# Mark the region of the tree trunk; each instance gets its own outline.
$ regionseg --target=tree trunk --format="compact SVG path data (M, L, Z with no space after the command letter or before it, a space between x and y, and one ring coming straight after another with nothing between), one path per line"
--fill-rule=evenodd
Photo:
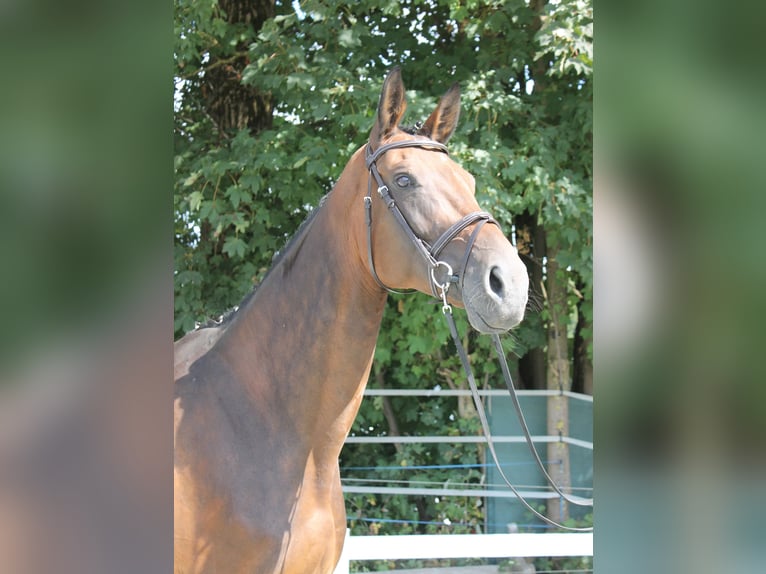
M568 313L567 308L567 282L563 272L559 275L556 246L545 240L545 255L547 259L547 266L544 283L540 282L544 294L549 316L547 328L547 361L546 388L562 392L571 388L570 361L567 334ZM554 442L547 445L548 472L557 485L566 493L571 484L568 445L563 442ZM564 437L569 435L568 398L561 393L548 397L547 406L547 431L548 435ZM531 76L535 83L534 92L540 100L540 105L545 108L549 78L546 74L549 65L546 57L536 59L530 68ZM560 523L568 518L567 503L558 498L548 500L547 516ZM536 33L541 29L543 12L548 0L531 0L529 6L534 15L530 27L532 33Z
M530 306L533 313L539 313L542 306L542 299L541 286L543 279L543 268L542 263L545 252L544 230L537 224L537 215L524 212L514 218L516 230L516 246L522 261L526 264L530 280ZM546 389L546 360L544 347L529 349L519 361L519 388L530 389Z
M547 348L548 367L547 372L547 389L563 392L570 389L570 367L567 334L567 285L565 279L559 275L559 268L556 258L556 248L548 246L547 275L545 285L549 315L547 334L548 343ZM568 445L563 442L552 442L547 445L547 456L549 463L548 471L555 483L565 492L571 485ZM562 437L569 435L568 398L561 393L549 397L547 403L547 434ZM567 503L558 498L548 500L548 517L559 522L568 519Z
M522 244L528 241L528 256L524 257L520 247L519 251L530 272L530 298L533 308L539 311L542 306L543 262L547 249L544 229L538 224L538 212L524 213L516 219L521 222L521 232ZM529 351L520 363L520 368L522 375L526 375L525 388L534 389L543 389L547 387L546 358L543 348L536 348ZM545 58L539 58L532 63L529 73L535 84L534 90L535 98L544 93L548 79L545 73L547 68L547 62ZM533 14L530 26L530 42L542 25L542 16L547 0L530 0L529 7ZM523 91L525 81L522 77L521 85Z
M261 92L255 87L241 84L242 72L249 63L247 41L241 41L230 50L211 50L209 60L205 65L203 88L206 111L215 123L222 138L229 137L233 132L246 128L254 134L272 125L272 102L270 96ZM231 24L247 24L257 32L266 20L274 15L275 0L219 0L218 4L227 22Z
M397 418L389 397L384 395L381 397L382 401L383 414L388 424L388 435L396 437L401 436ZM385 380L384 371L381 370L376 373L375 378L376 382L381 389L385 388ZM394 443L394 447L398 453L402 452L403 448L402 444L398 443Z
M578 318L574 336L573 365L572 390L581 393L589 395L593 395L593 369L592 360L589 355L588 348L592 343L592 328L591 321L587 320L583 312L582 307L584 302L581 298L578 304ZM578 281L577 288L582 292L581 284Z

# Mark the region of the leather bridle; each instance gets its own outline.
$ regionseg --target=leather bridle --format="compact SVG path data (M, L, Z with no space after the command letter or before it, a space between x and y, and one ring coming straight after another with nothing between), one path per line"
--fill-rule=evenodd
M381 156L392 149L415 147L444 153L448 153L447 147L442 143L432 140L408 140L385 144L374 151L368 143L365 152L365 162L371 177L368 181L368 190L364 200L366 215L368 254L368 261L371 273L377 284L388 292L395 293L403 293L386 286L378 275L374 263L372 240L372 177L378 185L378 193L408 238L425 262L427 270L427 280L433 296L447 305L446 296L451 284L457 283L462 293L465 272L472 248L481 229L486 223L499 224L488 212L478 211L467 214L441 234L432 246L417 235L399 208L395 199L378 171L376 163ZM456 274L448 263L438 259L444 248L465 229L473 224L477 225L468 240L463 258ZM441 283L436 275L441 269L444 273L444 278Z
M445 144L431 140L408 140L386 144L375 150L368 144L365 151L365 161L371 177L368 181L368 189L364 201L366 217L368 252L368 262L372 276L380 287L391 293L404 293L387 287L378 276L374 263L372 241L372 177L377 182L379 194L410 241L424 260L428 271L428 283L434 297L443 301L442 310L449 327L458 355L465 372L490 454L501 477L517 498L529 511L550 525L574 532L593 532L593 527L572 527L561 524L543 515L528 503L505 475L492 440L489 425L467 355L457 330L450 305L447 301L447 293L452 283L457 283L462 295L465 272L470 254L479 232L486 223L499 224L489 213L482 211L473 212L466 215L443 232L432 246L418 236L401 211L377 169L376 162L383 154L393 149L413 147L448 153ZM499 336L493 332L492 337L503 375L528 445L538 467L553 489L562 499L579 506L593 506L593 500L566 494L556 484L546 470L535 448L517 396ZM438 258L444 248L465 229L476 222L476 227L470 235L458 272L454 273L451 266ZM446 278L441 283L435 274L442 267Z

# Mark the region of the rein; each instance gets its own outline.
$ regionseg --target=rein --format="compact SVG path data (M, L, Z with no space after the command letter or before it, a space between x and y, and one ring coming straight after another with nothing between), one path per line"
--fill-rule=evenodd
M576 532L592 532L594 527L570 527L559 523L545 516L532 507L522 496L506 476L499 461L492 438L489 425L468 358L459 336L452 314L451 308L443 312L448 325L462 365L467 377L474 402L492 459L502 479L525 507L536 516L550 525L563 529ZM516 393L499 336L492 333L493 340L507 388L509 392L528 446L533 455L539 469L555 492L566 501L579 506L593 506L593 498L587 499L564 494L546 470L535 448Z
M505 483L528 510L548 524L566 530L578 532L593 532L593 527L569 527L548 518L532 507L520 494L503 472L492 438L489 425L467 355L461 341L452 313L452 308L447 299L447 292L454 282L463 293L463 280L472 248L481 229L486 223L499 224L489 213L481 211L469 213L451 226L431 245L417 236L401 211L377 169L376 162L381 156L392 149L414 147L448 153L447 147L442 143L431 140L410 140L386 144L374 151L368 143L365 152L365 162L371 177L368 181L368 189L364 199L368 243L368 262L372 276L380 287L391 293L400 294L411 293L392 289L382 282L375 269L372 244L372 177L378 185L378 193L410 241L424 260L428 271L428 281L433 297L442 300L442 310L468 381L474 403L491 456L497 469ZM579 506L593 506L593 500L565 494L549 475L536 450L518 399L499 336L491 334L504 378L528 446L539 468L552 488L562 499ZM470 236L457 274L447 262L437 259L443 249L465 229L476 222L476 226ZM439 282L435 274L441 267L446 275L443 282Z

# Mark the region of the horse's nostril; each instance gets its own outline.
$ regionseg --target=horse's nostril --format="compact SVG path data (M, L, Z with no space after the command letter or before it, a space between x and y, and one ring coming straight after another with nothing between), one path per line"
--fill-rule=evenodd
M501 277L499 268L495 266L490 270L489 279L489 284L490 288L495 295L502 299L504 296L504 282Z

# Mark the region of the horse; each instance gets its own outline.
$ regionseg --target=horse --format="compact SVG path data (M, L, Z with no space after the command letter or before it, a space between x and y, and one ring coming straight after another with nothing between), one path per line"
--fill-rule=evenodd
M456 83L444 95L423 125L409 130L398 126L407 106L400 68L393 69L384 80L369 140L352 155L335 185L273 263L258 287L225 324L191 333L177 342L174 394L174 569L176 573L330 574L340 558L346 531L346 515L337 459L362 400L389 290L412 289L441 298L445 306L465 308L471 326L482 333L503 333L522 321L527 301L528 279L526 268L494 219L477 206L474 178L448 155L445 145L455 130L460 112L460 89Z

